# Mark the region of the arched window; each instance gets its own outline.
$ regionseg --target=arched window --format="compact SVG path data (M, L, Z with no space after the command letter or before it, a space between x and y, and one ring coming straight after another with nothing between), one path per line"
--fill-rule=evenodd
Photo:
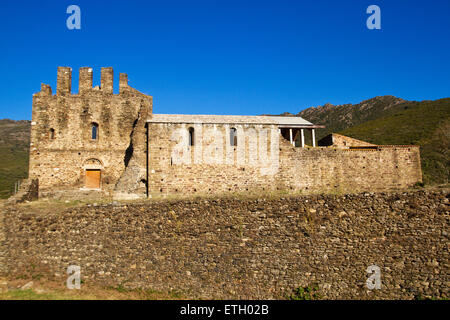
M55 131L52 127L49 131L49 137L51 140L55 139Z
M98 139L98 124L96 123L92 123L92 126L91 139L96 140Z
M237 132L236 128L230 128L230 144L231 146L235 146L236 148L237 144Z
M194 129L193 127L189 127L188 132L189 130L189 142L188 140L189 146L194 146Z

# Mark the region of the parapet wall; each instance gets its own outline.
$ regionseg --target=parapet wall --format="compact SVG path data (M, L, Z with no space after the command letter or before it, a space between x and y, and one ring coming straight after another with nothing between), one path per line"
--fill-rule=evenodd
M338 196L304 196L267 199L200 199L180 201L153 201L145 203L125 204L89 205L42 213L19 207L11 207L4 210L4 223L3 262L10 276L43 277L65 282L67 266L80 265L83 283L132 288L147 288L160 291L177 291L190 298L248 299L283 298L298 287L319 286L318 294L324 299L412 299L421 297L438 298L449 297L450 279L448 239L449 221L449 190L373 194L372 193ZM380 268L381 288L369 290L365 283L372 274L367 272L368 266L376 266Z

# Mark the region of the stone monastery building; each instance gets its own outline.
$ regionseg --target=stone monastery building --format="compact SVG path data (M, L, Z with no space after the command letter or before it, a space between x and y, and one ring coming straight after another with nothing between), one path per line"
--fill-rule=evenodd
M232 192L263 192L282 191L312 193L376 191L402 188L414 185L422 179L418 146L379 146L340 135L333 134L321 140L326 146L316 146L314 130L323 126L315 125L299 117L204 115L174 115L153 113L152 97L144 94L129 86L126 74L120 73L118 94L113 93L113 68L101 68L101 87L93 87L93 70L87 67L79 68L79 93L73 94L71 90L71 67L58 67L56 95L49 85L41 84L41 91L33 95L29 179L38 181L40 195L49 196L58 194L89 196L111 195L120 199L126 199L172 195L221 194ZM305 146L305 134L312 137L312 146Z

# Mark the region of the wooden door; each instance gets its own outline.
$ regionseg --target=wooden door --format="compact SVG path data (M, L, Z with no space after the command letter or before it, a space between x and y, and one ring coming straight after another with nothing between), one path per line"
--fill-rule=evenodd
M100 187L101 171L99 170L86 170L86 174L85 187L91 189L99 189Z

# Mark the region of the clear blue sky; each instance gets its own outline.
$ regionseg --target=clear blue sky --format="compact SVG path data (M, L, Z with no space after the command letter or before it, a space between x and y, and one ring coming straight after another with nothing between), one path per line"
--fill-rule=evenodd
M99 85L100 66L114 66L117 88L119 71L128 73L130 85L154 97L154 113L169 113L252 114L291 112L295 113L307 107L321 105L327 102L334 104L353 103L379 95L392 95L411 100L437 99L450 96L450 0L395 0L285 1L281 0L225 1L212 0L204 1L130 1L98 0L16 1L2 0L0 16L1 43L0 58L0 118L31 119L32 94L39 91L41 82L50 84L55 91L57 66L69 66L73 68L73 92L78 92L78 68L84 66L94 67L94 85ZM381 9L381 30L367 30L366 25L366 7L376 3ZM66 29L67 7L76 3L81 9L81 30Z

